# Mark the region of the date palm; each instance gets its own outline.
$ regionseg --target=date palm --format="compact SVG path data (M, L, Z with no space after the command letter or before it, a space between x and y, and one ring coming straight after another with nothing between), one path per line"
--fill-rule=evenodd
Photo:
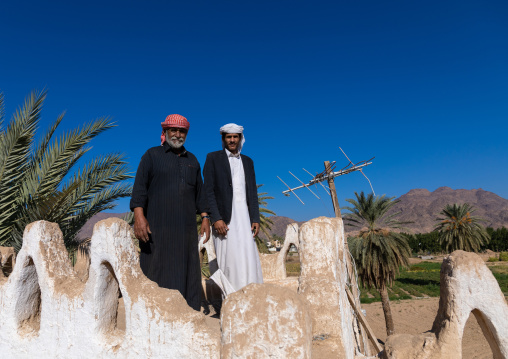
M438 223L435 229L439 234L439 241L442 249L450 253L456 250L473 251L478 252L481 246L490 242L490 237L484 228L478 223L484 220L471 214L475 211L471 205L466 203L461 205L457 204L450 205L446 205L440 213L442 217L437 218Z
M58 223L63 233L64 243L71 254L75 252L77 245L75 238L77 233L89 218L95 214L115 207L114 200L131 195L131 185L122 182L130 177L123 155L116 153L100 155L90 160L77 170L76 165L91 148L87 146L94 137L115 126L108 118L101 118L67 132L56 138L55 132L65 115L60 115L40 137L37 143L34 136L38 130L41 110L47 93L43 91L32 93L15 113L7 126L3 128L4 110L3 95L0 95L0 246L13 246L17 252L21 248L23 231L26 225L37 220L45 220Z
M391 335L395 332L387 288L393 281L398 273L400 266L407 266L411 251L406 239L402 234L392 231L396 229L402 229L407 222L399 222L396 218L400 212L388 213L397 202L385 196L375 196L371 194L366 196L363 192L359 194L355 192L356 199L345 199L353 207L343 207L351 212L344 216L345 224L359 229L358 235L348 241L350 251L355 260L359 277L364 287L374 287L380 292L385 319L387 335Z
M267 208L267 200L274 198L271 196L267 196L268 192L258 192L258 198L260 217L260 231L265 235L267 240L271 239L270 233L271 225L273 225L273 220L266 214L275 215L275 213ZM256 240L258 247L262 246L268 252L266 246L260 237L256 237ZM257 185L258 189L264 185L262 184Z

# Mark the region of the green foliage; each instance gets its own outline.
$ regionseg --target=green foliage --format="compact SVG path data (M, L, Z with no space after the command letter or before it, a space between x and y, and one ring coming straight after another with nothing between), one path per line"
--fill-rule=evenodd
M500 252L499 257L499 261L508 261L508 252Z
M258 198L260 217L260 232L264 233L267 239L270 240L271 238L269 230L271 229L271 225L273 225L273 221L271 219L268 215L276 215L275 213L267 208L268 203L267 202L268 199L272 199L275 197L267 196L267 192L258 192ZM258 235L255 238L258 249L260 253L270 253L266 244ZM258 190L264 185L262 184L257 185Z
M461 250L478 252L483 245L489 242L490 238L486 230L478 223L484 220L480 219L482 218L471 216L475 209L470 205L466 203L462 205L455 204L451 205L446 205L440 213L442 217L435 219L440 222L436 226L435 230L439 232L439 241L443 250L450 253L456 250Z
M496 252L504 251L508 251L508 229L504 227L496 229L490 228L486 228L487 234L491 237L490 242L482 246L482 250L489 249Z
M501 289L505 296L508 296L508 265L495 265L497 266L493 266L489 267L497 281Z
M496 262L500 260L496 257L489 257L487 261L490 262Z
M425 297L438 297L440 294L440 269L441 263L426 262L422 262L416 265L413 265L408 268L401 267L399 274L389 290L389 296L390 300L398 300ZM375 290L363 287L361 291L360 299L362 303L369 303L381 301L379 294Z
M439 233L436 231L428 233L412 234L404 234L407 238L413 254L419 254L442 253L443 250L439 241ZM496 252L508 250L508 229L504 227L496 229L488 227L486 230L491 239L488 243L484 243L481 247L482 252L483 251L488 249Z
M390 295L390 300L399 299L405 299L408 294L411 298L432 297L440 297L440 274L441 262L422 262L417 264L413 265L408 268L400 268L400 274L393 283ZM508 296L508 265L498 265L494 266L489 266L501 289L504 294ZM364 287L360 288L361 292L360 298L362 303L369 303L381 301L379 293L375 290Z
M115 153L97 156L87 163L80 169L75 169L77 162L91 149L87 146L92 139L115 125L107 118L101 118L65 133L56 138L55 132L65 115L60 115L45 133L41 135L38 143L35 142L35 135L39 130L40 113L47 92L33 92L25 101L24 105L15 112L7 127L3 127L3 95L0 95L0 246L13 246L18 252L22 245L24 227L33 221L42 220L58 223L63 233L64 243L71 254L77 249L76 235L86 221L99 212L115 207L114 200L131 195L131 186L122 182L130 177L123 155Z
M417 234L410 234L404 233L405 236L411 249L412 253L416 254L429 253L438 253L443 252L439 243L439 234L436 232L429 232L431 233Z
M398 213L388 213L397 201L385 196L375 196L371 194L365 196L363 192L359 194L355 192L356 200L352 199L345 200L353 206L343 208L352 212L345 215L344 219L348 225L361 229L357 237L348 240L350 250L355 260L359 278L364 286L369 287L373 286L379 290L383 285L392 283L401 266L407 266L410 253L410 248L404 235L391 231L391 229L400 229L406 223L395 220Z

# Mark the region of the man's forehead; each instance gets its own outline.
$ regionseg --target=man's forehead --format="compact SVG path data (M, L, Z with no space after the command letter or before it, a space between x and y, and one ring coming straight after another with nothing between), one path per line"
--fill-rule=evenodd
M225 133L225 136L241 136L241 134L239 133Z

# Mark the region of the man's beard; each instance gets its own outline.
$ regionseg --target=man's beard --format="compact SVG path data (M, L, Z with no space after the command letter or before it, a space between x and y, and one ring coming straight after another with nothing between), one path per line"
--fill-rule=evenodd
M178 149L182 147L185 142L185 139L183 138L178 138L175 136L174 136L170 138L168 134L166 134L166 141L169 145L171 147L175 149Z

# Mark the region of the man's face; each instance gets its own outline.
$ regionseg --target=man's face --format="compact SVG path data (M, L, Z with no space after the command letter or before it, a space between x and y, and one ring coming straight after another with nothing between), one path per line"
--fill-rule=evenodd
M181 128L174 128L172 127L167 130L166 131L166 139L168 143L171 147L176 148L178 148L182 147L185 142L188 130Z
M239 146L240 142L240 134L226 134L224 139L226 147L231 153L237 153L238 151Z

